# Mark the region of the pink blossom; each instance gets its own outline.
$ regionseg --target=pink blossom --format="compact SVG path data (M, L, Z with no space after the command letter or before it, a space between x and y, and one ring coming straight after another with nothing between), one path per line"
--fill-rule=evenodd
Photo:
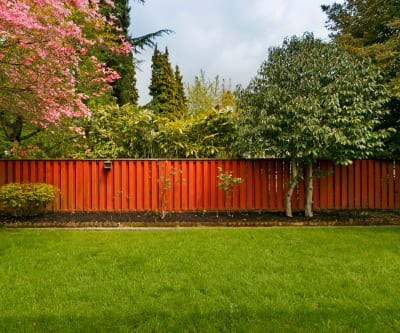
M87 49L93 45L105 42L103 38L97 39L95 34L87 37L84 33L85 28L101 30L107 20L100 12L99 0L0 0L0 33L2 42L0 52L0 59L7 58L13 59L13 64L8 65L2 83L5 89L10 88L11 96L6 100L1 100L5 109L14 109L13 101L18 101L18 107L22 114L26 114L31 121L47 129L49 125L58 123L64 118L77 118L90 115L90 111L83 100L90 97L76 91L77 83L90 85L93 91L100 91L104 88L109 90L110 84L120 77L113 69L104 69L105 65L93 56L89 58L93 65L84 74L79 71L81 62L87 60ZM111 43L112 47L104 45L117 54L129 52L129 48L123 34L116 43ZM75 12L85 18L84 22L75 23L71 18ZM109 0L103 0L106 5L114 6L113 1ZM96 69L103 69L99 73ZM110 20L109 24L115 24Z
M35 149L39 149L39 147L37 146L32 147Z
M13 152L17 150L15 148L11 148L10 151Z
M21 154L22 158L23 157L26 155L26 151L22 151Z
M32 149L32 146L27 146L28 149Z

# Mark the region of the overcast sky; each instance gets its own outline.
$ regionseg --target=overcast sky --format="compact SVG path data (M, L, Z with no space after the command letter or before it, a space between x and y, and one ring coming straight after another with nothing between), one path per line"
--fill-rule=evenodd
M306 31L313 32L317 37L328 38L329 33L325 27L326 16L320 8L321 4L332 4L334 0L239 0L147 0L144 6L131 0L131 35L137 36L165 28L174 30L175 33L158 39L159 48L163 49L168 46L171 61L172 65L179 64L185 82L193 82L194 76L199 74L200 70L204 69L208 78L214 78L217 74L222 78L231 79L233 87L237 84L247 85L250 80L256 73L262 61L266 59L268 47L280 45L286 36L299 35ZM139 104L146 104L150 99L148 92L151 74L151 57L154 50L148 50L137 57L142 61L137 72L137 85L140 97Z

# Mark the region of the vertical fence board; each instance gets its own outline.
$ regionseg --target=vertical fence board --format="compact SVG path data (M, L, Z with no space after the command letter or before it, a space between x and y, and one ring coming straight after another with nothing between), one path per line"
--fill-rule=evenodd
M165 165L166 176L168 180L168 185L169 189L166 192L166 209L169 211L171 211L173 207L173 197L174 199L172 192L174 188L173 187L173 172L172 165L171 161L167 161Z
M143 208L146 212L151 210L151 197L152 199L151 192L151 169L150 171L151 163L148 161L144 161L143 164Z
M347 175L348 167L346 166L341 166L341 204L340 202L341 209L344 209L348 207L347 203L348 187L348 182Z
M381 199L382 201L381 194L381 168L380 161L374 161L375 165L375 208L381 208Z
M29 175L29 168L28 166L29 162L27 161L23 161L21 162L22 170L22 183L28 183L30 182Z
M113 211L115 207L114 204L115 196L114 191L113 178L114 169L112 166L111 170L104 170L104 172L106 179L106 186L105 190L106 196L106 210L109 211Z
M57 189L61 190L60 173L60 162L58 161L54 161L53 164L53 184ZM53 206L53 210L58 211L60 210L61 206L61 200L60 193L57 193L56 198L56 199ZM29 164L27 164L26 166L28 169Z
M14 169L13 167L14 161L7 161L7 175L6 180L7 178L7 183L11 183L14 182L14 176L13 178Z
M61 199L61 205L60 210L63 211L67 211L68 209L68 190L69 192L68 183L68 178L66 161L61 161L60 164L60 173L61 177L60 181Z
M204 168L203 170L204 165L204 161L197 161L197 163L195 163L196 183L196 200L195 202L196 206L196 210L203 210L204 208L203 202L204 200L203 194L204 194L203 188L204 189L203 183L204 181L202 175L204 175Z
M1 187L6 184L6 161L0 161L0 187ZM0 210L4 208L3 207L1 203L0 204Z
M30 175L29 174L30 178L29 177L30 182L35 183L37 182L37 161L29 161Z
M333 163L330 161L328 161L327 172L328 170L328 187L327 192L328 198L327 207L330 209L334 208L334 170Z
M368 208L372 209L373 208L375 207L374 200L374 161L372 160L368 160Z
M114 161L113 163L114 177L114 206L115 204L114 211L120 212L122 209L122 182L121 165L121 161Z
M6 161L0 161L0 187L4 185L5 183L6 185Z
M246 165L244 160L240 160L239 163L239 169L240 177L243 180L239 187L240 207L241 210L245 210L246 208Z
M400 162L396 161L395 164L395 208L400 208Z
M387 165L386 161L382 161L381 168L381 177L382 193L381 198L382 196L381 203L381 208L385 209L388 208L388 180L387 169Z
M290 174L290 162L288 161L284 161L283 164L283 184L284 188L283 193L283 207L286 208L286 197L288 190L288 185Z
M231 209L232 205L232 199L233 201L232 195L233 193L228 191L227 193L224 193L225 198L224 199L224 204L225 208L223 209ZM226 160L225 162L224 160L224 167L226 171L226 172L230 173L232 171L232 167L231 162L230 160Z
M354 174L354 163L353 163L348 166L348 207L350 208L354 208L355 203L354 190L355 179Z
M91 200L91 206L93 211L98 211L99 209L99 188L100 184L99 179L99 165L98 161L92 161L91 176L90 174L91 180L91 191L92 195Z
M261 175L260 173L261 180L262 200L262 209L265 210L269 208L268 185L268 163L266 160L262 160L261 162L260 160L261 168ZM235 205L234 208L235 210Z
M107 209L107 183L106 172L104 169L104 161L100 161L98 167L99 190L99 207L100 211L106 211Z
M298 171L301 176L298 180L298 207L296 208L303 210L304 208L304 201L305 195L304 197L305 191L305 185L304 181L305 179L304 174L305 176L304 169L304 165L302 164L299 165L299 169Z
M217 209L221 211L225 209L224 200L224 193L222 189L218 187L217 196ZM224 172L224 168L223 161L218 161L217 164L217 175L219 175ZM217 184L221 182L218 178L217 183Z
M341 169L340 165L335 165L334 168L334 208L336 209L340 209L341 207Z
M189 161L189 175L188 179L189 191L189 210L195 210L196 206L196 200L195 195L196 197L196 191L195 186L196 188L195 171L195 166L194 161Z
M83 164L83 210L86 211L90 211L92 210L91 201L92 196L91 189L91 173L92 161L84 161Z
M368 207L368 164L366 160L362 160L361 163L361 167L362 171L361 173L362 179L361 184L362 182L361 197L362 197L361 201L361 205L363 209L369 208Z
M246 209L254 209L254 165L254 161L252 160L247 160L246 163L247 174L246 183L246 192L247 196L246 205Z
M238 210L239 208L239 186L241 185L238 185L234 187L233 192L233 210ZM233 176L234 178L238 178L239 176L239 169L238 162L235 160L233 160L232 163ZM242 181L243 183L243 180Z
M172 166L175 174L172 180L173 184L172 183L173 189L173 196L174 206L173 210L176 211L180 211L181 209L181 177L182 179L181 170L181 162L179 161L173 161L173 165Z
M188 210L189 206L188 192L189 188L188 189L188 184L189 178L188 180L189 175L188 170L188 161L182 161L182 201L181 208L183 211Z
M137 211L143 211L144 209L144 191L143 166L143 161L139 160L136 164L136 189L137 207Z
M37 164L37 182L40 183L44 183L45 181L45 162L43 161L38 161ZM14 176L14 181L17 182L17 180ZM17 170L16 168L15 173Z
M68 205L69 211L73 211L76 209L75 200L75 161L68 161ZM38 163L38 165L38 179L39 181L39 177L40 167Z
M319 209L321 209L320 202L320 179L316 173L314 171L313 173L313 203L312 205L314 210ZM317 162L313 163L313 170L316 170L321 168L321 162ZM306 182L308 181L308 177L306 177Z
M157 181L159 172L158 167L159 169L159 165L157 161L151 161L151 207L152 211L158 211L158 200L159 196L158 189L158 183Z
M128 166L128 162L126 161L121 161L121 210L124 211L128 211L129 201L129 193L128 174L128 169L127 171Z
M76 183L76 210L78 211L82 211L83 209L83 194L84 190L83 183L83 165L84 161L76 161L76 179L75 177Z
M21 162L20 164L17 160L14 164L14 171L13 169L14 177L14 182L18 183L21 182ZM43 184L45 181L45 166L43 163L43 168L44 174L42 175L43 179Z
M357 209L361 208L361 162L358 160L356 160L355 163L354 171L355 175L355 184L354 188L355 202L355 208Z
M269 160L268 163L268 177L269 181L268 182L269 202L269 209L273 210L277 209L276 202L276 175L275 160Z
M210 161L210 210L216 210L217 208L217 195L218 197L217 190L217 168L216 161Z
M254 163L254 205L255 209L260 210L262 207L262 186L261 169L261 161L259 160L255 160Z
M389 209L393 209L394 207L394 173L393 163L394 162L390 161L388 163L388 207Z
M277 203L276 207L278 210L282 210L283 208L283 161L277 160L276 163L276 179L277 185L276 184L277 191L276 189L276 194L277 200L276 198Z
M322 176L320 179L320 209L326 209L328 206L328 181L326 173L327 173L328 168L326 164L326 161L322 161L321 160L320 165Z

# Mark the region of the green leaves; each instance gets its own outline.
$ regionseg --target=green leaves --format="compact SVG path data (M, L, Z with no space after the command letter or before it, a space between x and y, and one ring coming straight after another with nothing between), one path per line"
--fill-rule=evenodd
M377 129L379 118L387 113L383 107L388 95L386 90L379 82L380 74L370 63L358 60L338 45L326 43L307 33L302 37L293 37L284 41L282 46L270 49L268 59L262 65L257 75L246 89L240 91L239 106L243 111L238 125L240 129L239 149L251 156L295 157L297 162L307 162L319 159L330 159L340 163L356 158L365 157L380 146L386 131Z
M26 184L14 183L11 183L4 185L0 188L0 200L6 209L8 209L15 216L31 216L36 215L46 208L47 204L53 202L59 190L51 185L40 183L32 183Z

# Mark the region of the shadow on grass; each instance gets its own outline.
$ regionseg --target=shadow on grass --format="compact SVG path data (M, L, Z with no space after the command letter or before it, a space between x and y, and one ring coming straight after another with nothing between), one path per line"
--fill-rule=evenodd
M292 312L267 309L253 312L243 307L233 305L228 309L214 312L210 311L206 312L199 310L189 312L183 308L181 313L162 311L144 311L139 313L125 314L116 314L111 312L101 313L93 317L80 315L48 316L44 315L34 316L0 316L0 332L129 332L133 331L142 332L252 332L279 331L294 331L298 332L345 331L400 331L399 310L383 309L374 309L370 311L355 308L329 311L317 309L309 311L303 309L299 311Z

